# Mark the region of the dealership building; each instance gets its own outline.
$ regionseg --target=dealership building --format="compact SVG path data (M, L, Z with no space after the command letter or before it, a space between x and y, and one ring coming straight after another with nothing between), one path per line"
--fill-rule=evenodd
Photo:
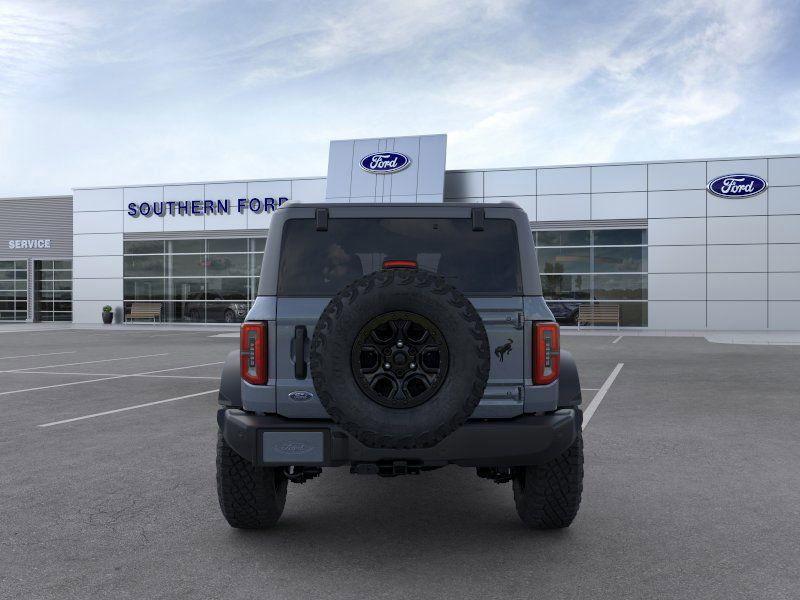
M74 189L72 196L0 199L0 321L66 321L99 324L103 307L110 304L120 323L135 304L156 310L156 323L211 323L240 321L255 297L261 260L272 215L287 202L515 202L528 212L536 242L544 295L553 308L568 323L581 304L617 307L623 326L662 329L753 330L800 330L800 155L463 170L445 170L446 135L331 141L327 177L135 185Z

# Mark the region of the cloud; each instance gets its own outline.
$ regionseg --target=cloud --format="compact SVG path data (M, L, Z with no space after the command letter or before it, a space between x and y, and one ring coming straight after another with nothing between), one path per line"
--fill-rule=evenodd
M0 97L8 98L23 91L27 87L39 83L66 65L68 50L78 44L87 28L87 20L82 11L61 3L21 1L6 1L0 2Z

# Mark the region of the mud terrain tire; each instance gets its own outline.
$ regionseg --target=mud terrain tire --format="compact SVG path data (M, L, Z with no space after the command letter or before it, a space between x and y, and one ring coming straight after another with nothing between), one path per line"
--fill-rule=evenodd
M469 300L440 275L414 269L384 269L358 279L334 296L323 312L314 331L310 352L310 369L317 394L331 418L365 445L375 448L424 448L433 446L463 424L475 409L484 393L490 370L489 343L482 320ZM416 405L401 393L401 405L391 406L370 397L360 377L356 342L361 343L370 324L388 315L409 315L431 325L430 329L437 334L430 339L443 339L442 362L444 374L430 389L431 395ZM382 347L383 352L395 359L392 348ZM405 323L400 319L391 323Z

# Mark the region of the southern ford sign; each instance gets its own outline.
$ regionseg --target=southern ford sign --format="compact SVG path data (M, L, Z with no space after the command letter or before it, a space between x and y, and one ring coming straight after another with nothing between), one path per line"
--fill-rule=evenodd
M758 176L746 174L732 174L720 176L714 179L709 182L707 187L708 191L717 196L725 198L745 198L757 195L767 189L768 185L766 181Z
M361 167L364 171L375 174L390 174L398 172L408 167L411 163L411 159L407 156L401 153L387 151L387 152L372 153L362 158L360 162Z
M234 201L229 199L209 200L165 201L143 202L132 202L127 205L127 214L135 218L140 216L147 217L183 216L192 215L228 215L235 211L241 214L249 211L257 214L274 212L289 200L285 197L274 198L267 197L265 198L240 198Z

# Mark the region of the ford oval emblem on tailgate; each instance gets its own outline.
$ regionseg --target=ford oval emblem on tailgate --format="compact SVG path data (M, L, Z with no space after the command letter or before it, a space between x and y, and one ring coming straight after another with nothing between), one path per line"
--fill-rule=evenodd
M293 391L288 394L289 399L296 401L306 401L310 400L314 397L311 392L305 391L299 390L301 391Z
M364 171L375 174L391 174L402 170L410 165L411 159L407 156L401 153L387 151L387 152L372 153L362 158L360 164Z
M306 454L314 450L314 446L298 441L284 441L274 445L275 451L281 454L297 455Z

